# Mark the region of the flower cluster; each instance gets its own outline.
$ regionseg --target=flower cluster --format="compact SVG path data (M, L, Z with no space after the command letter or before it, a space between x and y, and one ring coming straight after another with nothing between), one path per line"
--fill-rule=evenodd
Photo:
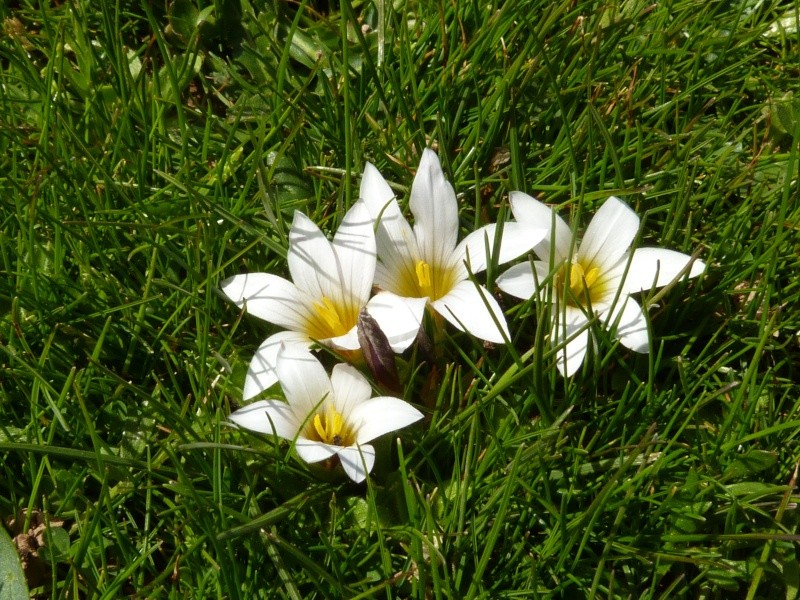
M336 364L330 377L309 350L314 343L330 347L344 359L354 359L361 351L360 319L366 312L393 352L403 352L417 339L427 309L440 327L443 319L457 329L498 345L510 341L507 322L495 297L473 278L491 264L500 265L532 252L534 256L511 267L496 280L504 293L523 299L535 297L551 306L550 344L556 351L556 367L566 377L578 371L591 341L591 325L596 322L612 331L624 346L638 352L650 351L646 317L632 294L665 285L682 276L694 277L704 271L704 264L682 253L656 248L630 249L640 225L635 212L613 196L600 207L578 245L570 228L553 210L522 192L509 194L514 221L484 226L459 241L458 200L433 151L425 150L411 188L408 205L415 222L409 225L388 183L371 163L365 167L359 199L345 215L331 243L307 216L297 211L289 234L288 268L292 281L265 272L233 276L221 284L226 297L248 312L285 329L264 340L251 361L244 384L244 399L251 399L279 381L286 400L259 400L233 413L230 420L238 426L290 440L299 456L308 463L340 464L350 479L360 483L373 468L375 452L369 441L421 419L422 414L405 401L389 396L371 398L371 386L353 365Z

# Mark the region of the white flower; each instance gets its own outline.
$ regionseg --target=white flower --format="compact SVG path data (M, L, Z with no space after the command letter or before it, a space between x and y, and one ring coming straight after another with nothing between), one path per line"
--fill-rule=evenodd
M421 419L423 415L405 401L392 397L371 397L372 390L366 379L352 366L340 363L335 366L329 378L320 362L308 351L296 346L289 348L282 346L276 357L276 369L286 400L260 400L230 414L230 420L238 426L260 433L273 434L293 442L298 455L307 463L316 463L337 456L347 476L355 482L362 482L375 464L375 449L368 442L384 434L404 427Z
M379 293L370 300L376 264L376 248L371 219L363 202L359 201L346 213L332 244L309 218L299 212L295 213L289 236L288 266L293 282L269 273L253 273L234 276L223 281L221 287L226 296L249 313L288 330L271 335L258 349L250 364L244 386L244 399L252 398L276 382L275 360L281 344L296 345L307 348L315 341L343 351L358 350L357 321L360 310L365 306L385 333L394 351L401 352L413 342L419 328L419 318L406 301L390 293Z
M409 206L414 218L413 230L402 214L391 188L373 165L367 163L361 185L361 197L377 225L376 232L378 259L375 280L376 286L410 300L425 299L434 310L456 327L484 340L501 344L509 335L505 319L497 302L485 288L470 281L469 275L486 270L495 242L496 224L482 227L457 244L459 223L457 201L453 188L445 178L436 154L427 148L423 153L410 193ZM501 264L519 256L532 248L546 233L546 228L521 227L519 223L507 222L503 226L497 263Z
M557 356L557 367L565 377L574 374L583 362L589 340L588 324L592 312L600 319L604 327L614 331L622 344L635 352L649 352L649 337L646 320L641 307L629 294L667 285L686 269L692 258L686 254L659 248L639 248L630 253L629 249L638 231L640 219L625 203L611 196L594 215L577 249L569 226L547 206L522 192L511 192L510 199L513 213L518 222L539 226L546 224L553 227L552 233L532 249L540 260L515 265L498 278L497 283L504 292L525 300L540 292L539 297L546 300L551 293L545 283L551 285L554 305L551 309L553 321L551 340L552 346L560 346ZM695 260L687 274L694 278L705 270L704 262Z

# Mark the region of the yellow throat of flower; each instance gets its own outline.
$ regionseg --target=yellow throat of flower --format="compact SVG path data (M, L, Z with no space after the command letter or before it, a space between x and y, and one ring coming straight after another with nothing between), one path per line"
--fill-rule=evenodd
M406 272L397 289L392 291L402 296L418 298L426 297L432 300L437 300L447 294L456 283L454 269L432 264L420 259L413 264L413 272Z
M348 446L352 445L354 441L352 432L344 420L341 414L329 403L324 412L315 414L312 421L312 432L311 438L315 438L324 443L339 446Z
M342 316L346 311L342 310L328 298L323 296L321 300L313 303L314 314L313 318L309 320L308 329L309 336L315 339L326 339L340 336L346 334L355 324L355 317L351 319L345 315L344 320ZM348 324L352 319L352 324Z
M559 288L564 289L565 299L566 302L573 305L577 303L582 305L587 300L593 300L598 297L597 290L592 288L599 278L600 272L597 267L586 268L579 262L574 262L563 267L558 279Z

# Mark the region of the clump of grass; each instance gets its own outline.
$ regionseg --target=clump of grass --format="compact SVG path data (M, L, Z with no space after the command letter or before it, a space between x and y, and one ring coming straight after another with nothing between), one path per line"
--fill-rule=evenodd
M435 597L588 596L657 598L797 595L796 443L798 433L798 202L797 6L789 2L673 3L396 3L288 4L181 1L162 6L77 1L61 4L23 2L0 8L0 308L0 516L25 534L39 518L47 531L32 559L42 575L30 592L36 597ZM649 311L655 347L649 355L632 355L598 331L598 350L574 379L560 378L544 341L542 305L505 298L513 347L487 348L453 331L436 371L412 353L404 358L406 400L414 401L427 384L435 399L425 426L384 443L384 463L365 487L319 480L278 441L244 434L227 426L251 354L271 329L228 305L216 290L221 279L242 270L284 273L288 225L297 208L331 232L357 196L359 174L369 159L404 193L423 147L434 146L460 197L463 232L505 215L507 192L518 188L571 211L582 224L609 194L621 196L644 217L642 240L689 253L699 249L710 268L701 280L678 285Z

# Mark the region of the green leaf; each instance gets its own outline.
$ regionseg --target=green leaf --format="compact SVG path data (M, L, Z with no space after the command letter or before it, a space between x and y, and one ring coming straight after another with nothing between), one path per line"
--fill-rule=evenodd
M783 566L783 577L786 588L786 600L796 600L798 597L798 593L800 590L800 566L796 560L787 560Z
M310 69L314 68L320 60L328 54L327 48L316 39L297 29L291 30L284 26L279 29L281 36L290 44L289 49L291 57Z
M61 527L48 527L45 531L44 539L46 543L39 549L40 554L44 560L52 564L64 561L69 556L70 541L68 532Z
M798 122L798 115L800 115L800 99L795 99L792 90L777 98L771 98L767 106L767 111L770 122L772 135L779 140L784 137L794 135Z
M198 18L198 9L192 1L188 0L177 0L170 6L169 17L169 23L173 31L181 37L184 42L188 41L196 29Z
M349 508L349 516L358 527L365 530L369 525L369 506L367 502L364 498L354 496L349 498L345 502Z
M777 461L777 456L775 452L760 450L753 450L738 457L725 469L722 479L724 481L734 479L738 479L751 476L756 473L763 471L773 466Z
M27 600L29 596L24 574L19 559L16 549L8 533L4 527L0 527L0 597L9 600Z
M786 490L786 486L779 486L762 482L754 481L748 481L744 482L736 483L726 486L729 492L736 496L747 496L760 497L772 494L780 494Z

